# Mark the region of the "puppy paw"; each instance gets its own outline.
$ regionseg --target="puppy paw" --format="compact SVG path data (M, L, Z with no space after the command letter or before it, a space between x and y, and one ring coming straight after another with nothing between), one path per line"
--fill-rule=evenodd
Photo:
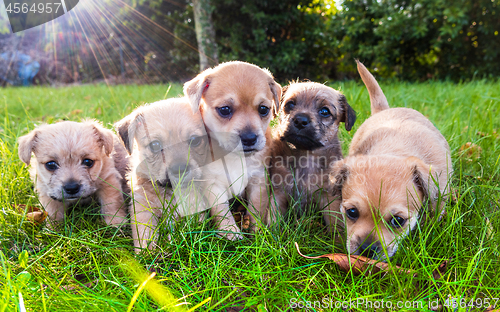
M236 241L244 239L244 236L238 233L231 232L229 233L224 233L219 235L227 239L232 241Z

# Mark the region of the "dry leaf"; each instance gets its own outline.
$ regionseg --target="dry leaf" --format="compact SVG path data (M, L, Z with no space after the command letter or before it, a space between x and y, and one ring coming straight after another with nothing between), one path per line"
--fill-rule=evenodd
M48 215L49 214L45 211L38 211L34 212L31 212L26 214L26 218L30 221L36 224L42 224Z
M83 98L88 101L89 99L90 101L91 97L90 95L86 96Z
M387 263L368 258L363 256L341 254L343 253L328 254L312 257L303 255L300 251L297 243L295 242L296 248L300 256L309 259L327 258L335 262L341 270L347 273L351 272L355 275L376 273L381 271L386 272L395 272L391 269L397 270L397 273L413 274L413 276L416 276L416 272L402 268L398 266L391 266ZM441 278L444 274L448 265L449 261L444 261L432 274L433 278L437 279Z
M76 109L74 110L69 114L73 115L77 115L82 113L84 111L80 109Z
M41 211L38 207L34 206L27 206L24 204L21 204L17 205L12 205L13 208L20 213L24 213L26 210L26 219L36 224L41 224L45 220L48 215L49 214L45 211Z
M467 143L461 146L460 148L460 152L461 156L464 156L468 158L473 158L477 159L481 156L482 148L476 144L471 142L467 142Z
M249 230L250 228L250 217L249 215L245 215L243 218L242 224L241 226L242 230Z
M100 107L99 106L96 110L96 115L102 115L102 108Z
M389 267L387 263L374 260L363 256L353 255L348 255L340 253L328 254L312 257L303 255L300 251L297 243L295 241L295 245L299 254L300 255L305 258L310 259L327 258L335 262L339 267L343 271L347 273L351 271L355 275L359 275L366 272L368 268L371 269L369 273L375 273L381 271L388 271ZM409 274L413 272L409 270L402 270ZM398 266L395 266L396 269L402 269Z

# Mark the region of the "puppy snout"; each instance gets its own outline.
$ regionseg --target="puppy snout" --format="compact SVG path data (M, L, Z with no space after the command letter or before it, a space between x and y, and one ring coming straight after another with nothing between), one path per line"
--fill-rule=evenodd
M78 193L80 190L81 186L79 183L72 181L67 183L63 186L64 192L70 195L74 195Z
M243 146L248 147L254 146L257 141L258 136L255 133L251 132L245 132L240 135L241 143L242 141Z
M293 119L293 123L296 128L300 130L303 129L308 126L311 122L311 121L310 117L306 114L297 114Z
M189 165L185 163L178 163L180 164L176 164L171 167L170 168L171 175L173 179L177 180L177 181L181 179L189 179L190 177L190 173L191 169Z
M376 244L374 243L368 242L364 242L359 248L360 255L370 258L376 258L378 255L378 249Z

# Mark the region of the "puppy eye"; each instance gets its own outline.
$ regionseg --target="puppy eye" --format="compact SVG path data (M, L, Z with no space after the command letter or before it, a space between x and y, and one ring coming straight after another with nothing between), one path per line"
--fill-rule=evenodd
M268 115L270 110L269 108L263 105L261 105L260 107L259 105L258 111L261 116L264 117Z
M190 146L195 147L199 146L200 145L202 141L202 137L200 136L192 136L190 139Z
M354 221L358 219L359 217L359 212L357 208L352 208L347 210L346 209L346 214L348 218Z
M45 168L49 171L54 171L58 169L59 168L58 164L54 161L50 161L46 163L45 164Z
M217 112L218 110L219 115L225 118L227 118L231 116L232 112L231 108L228 106L223 106L225 107L216 108Z
M330 117L332 115L329 109L325 107L324 107L319 110L319 114L323 117Z
M285 113L289 113L290 111L294 109L295 105L296 104L292 101L290 101L285 104L284 109Z
M162 145L159 141L155 140L156 141L151 142L149 145L150 150L154 153L160 152L162 149Z
M399 228L403 226L405 224L406 220L404 218L397 216L393 216L391 220L390 221L391 225L395 228Z
M87 166L85 167L91 168L94 164L94 160L89 159L85 159L82 161L82 165Z

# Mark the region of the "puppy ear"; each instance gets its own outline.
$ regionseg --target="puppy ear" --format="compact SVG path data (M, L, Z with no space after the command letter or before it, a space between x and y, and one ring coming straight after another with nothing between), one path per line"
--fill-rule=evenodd
M104 149L106 156L109 156L113 150L114 146L114 141L113 143L114 136L113 132L110 130L103 127L98 121L94 120L91 120L87 122L90 123L97 138L98 143L101 144Z
M276 116L278 115L281 97L282 95L282 87L276 82L272 79L271 80L269 83L270 89L274 99L274 112Z
M114 126L120 138L128 153L132 154L135 135L136 127L137 123L136 122L136 118L137 118L136 114L130 114L121 120L115 123Z
M23 136L18 139L18 153L19 157L25 164L29 165L31 160L31 155L34 149L37 134L37 130L33 130L28 134Z
M342 192L342 188L347 179L349 175L349 171L347 165L343 162L345 161L339 161L335 163L332 173L330 175L334 177L331 179L332 191L332 195L337 196L341 196Z
M356 120L356 113L347 102L347 101L344 95L340 95L339 102L341 105L343 109L343 113L340 119L340 122L344 122L345 123L345 127L347 131L350 131Z
M194 113L195 112L198 111L201 101L203 94L209 87L210 83L210 79L207 72L209 70L206 70L193 79L185 83L183 89L185 96L188 98Z
M434 208L436 200L438 198L439 192L438 188L435 183L432 179L432 174L431 167L418 158L414 157L410 157L406 160L409 163L413 182L417 189L421 191L423 195L423 203L429 201Z

